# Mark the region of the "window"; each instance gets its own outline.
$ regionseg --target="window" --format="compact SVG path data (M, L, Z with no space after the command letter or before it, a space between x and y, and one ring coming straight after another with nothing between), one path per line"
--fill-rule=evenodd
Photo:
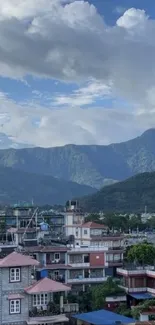
M40 294L36 295L33 295L33 306L40 306L47 305L48 303L48 295L46 294Z
M84 229L84 235L87 235L87 229Z
M55 253L54 255L54 259L57 260L61 259L60 258L60 253Z
M20 272L20 268L10 268L10 282L20 282L21 278L20 280L20 274L21 276Z
M20 300L19 299L17 300L10 300L10 314L19 314L20 312Z
M59 276L59 271L54 271L54 275L56 276Z

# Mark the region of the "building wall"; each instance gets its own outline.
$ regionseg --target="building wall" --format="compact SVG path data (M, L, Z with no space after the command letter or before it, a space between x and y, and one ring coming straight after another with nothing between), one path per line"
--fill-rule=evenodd
M29 267L22 267L21 270L21 282L11 283L9 281L9 268L1 268L0 271L0 295L1 299L0 310L0 324L10 324L14 323L25 324L25 322L28 318L29 314L29 297L24 292L24 288L29 286L31 283L31 268ZM14 293L23 294L21 295L25 298L21 299L21 313L19 314L10 314L9 311L9 304L8 295L12 294L16 294Z
M94 253L90 253L90 266L104 266L105 264L105 260L104 253L100 253L96 252Z

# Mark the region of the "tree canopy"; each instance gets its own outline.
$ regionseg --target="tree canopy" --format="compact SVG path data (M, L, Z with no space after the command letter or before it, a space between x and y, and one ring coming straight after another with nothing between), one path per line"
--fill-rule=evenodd
M137 263L141 265L153 265L155 260L155 248L153 245L146 242L144 243L140 243L132 246L129 250L127 255L127 259L129 262L133 262Z
M94 287L93 286L91 290L92 294L92 308L93 310L100 309L104 307L105 299L107 296L116 295L123 293L124 293L124 290L118 286L118 285L112 278L108 278L107 281L100 285L98 285Z

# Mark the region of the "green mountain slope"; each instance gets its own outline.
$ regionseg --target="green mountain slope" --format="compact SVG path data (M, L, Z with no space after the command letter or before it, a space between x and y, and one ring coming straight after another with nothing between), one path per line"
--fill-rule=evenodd
M84 197L85 198L80 199L80 204L83 209L90 212L98 212L102 210L106 212L128 212L126 213L133 212L140 212L144 211L145 206L147 206L149 211L155 211L155 171L150 173L145 173L139 174L128 179L127 180L104 188L92 195Z
M87 146L67 145L63 147L47 148L41 148L7 149L0 150L0 165L6 167L10 167L32 173L42 174L64 179L68 181L72 181L98 188L111 183L115 180L121 181L138 173L150 171L155 171L155 129L150 129L138 138L122 143L105 146L89 145Z
M51 176L46 176L42 175L32 174L10 168L0 167L0 204L10 204L24 201L31 202L33 198L35 204L39 205L48 204L65 204L66 201L74 196L80 196L93 193L95 190L92 188L84 185L80 185L76 183L64 181L64 180L57 179Z

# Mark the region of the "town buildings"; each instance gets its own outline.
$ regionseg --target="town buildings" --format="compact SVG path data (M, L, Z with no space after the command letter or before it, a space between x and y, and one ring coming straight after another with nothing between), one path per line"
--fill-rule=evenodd
M35 271L39 264L39 262L27 256L14 252L0 261L0 325L35 325L42 324L44 325L57 323L58 324L62 324L68 320L65 313L78 312L78 304L64 304L64 294L71 290L71 288L59 282L54 281L46 277L42 278L38 282L35 278Z
M35 211L29 215L28 213L27 206L24 210L16 208L16 217L18 216L16 227L12 227L8 229L8 233L10 234L19 250L39 261L40 265L39 267L40 277L45 274L51 279L72 286L72 290L76 293L87 290L90 286L106 281L109 276L116 277L116 268L120 266L121 267L123 262L124 242L124 236L118 233L111 233L105 225L92 222L85 222L84 214L80 210L76 201L74 202L69 202L64 213L59 215L57 222L53 222L57 217L52 213L43 213L43 219L36 217ZM48 222L49 219L49 226L46 230L44 225L41 223L39 224L36 220ZM22 223L21 210L23 215L23 221L27 221L29 223ZM26 218L25 215L25 211L27 211Z

